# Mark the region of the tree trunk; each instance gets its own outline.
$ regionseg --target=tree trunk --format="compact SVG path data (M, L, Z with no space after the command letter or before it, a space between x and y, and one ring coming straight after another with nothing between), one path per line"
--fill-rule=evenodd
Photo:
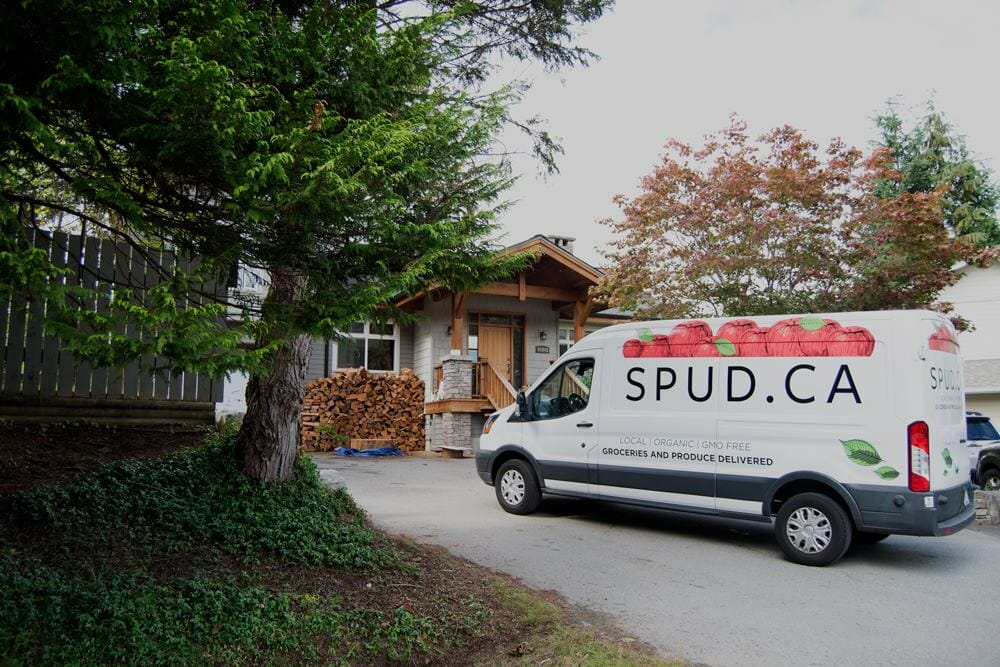
M263 375L250 377L246 391L247 411L237 438L244 473L252 479L267 481L285 481L291 478L298 450L300 425L310 341L309 335L300 334L293 337L274 353L268 369ZM301 273L286 269L271 269L271 283L265 303L294 304L305 295L307 280Z

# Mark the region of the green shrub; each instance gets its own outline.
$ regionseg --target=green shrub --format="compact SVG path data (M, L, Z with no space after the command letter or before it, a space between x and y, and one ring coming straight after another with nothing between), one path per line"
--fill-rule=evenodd
M270 554L301 563L332 565L361 569L388 565L385 551L375 548L376 535L364 524L363 514L345 491L331 492L323 486L315 466L305 457L299 457L293 479L284 483L256 482L245 477L239 470L233 430L213 436L200 448L184 451L164 459L151 461L128 460L109 464L91 473L80 475L70 484L26 491L7 498L2 509L15 523L41 526L66 540L69 545L125 544L146 554L182 551L197 545L249 560Z
M0 508L0 664L224 664L390 660L406 661L439 653L436 622L401 608L393 613L345 606L336 595L304 595L262 583L270 580L251 566L241 573L214 556L235 556L250 564L270 556L267 567L326 566L355 571L409 568L388 541L365 524L363 514L345 491L328 491L310 460L300 457L292 480L283 484L250 481L239 471L233 431L210 437L204 446L159 460L117 462L78 477L70 484L25 491L2 500ZM8 538L35 535L20 550ZM179 569L159 568L161 562L183 563Z
M386 657L394 661L409 661L416 655L436 652L429 639L436 638L433 622L400 608L392 615L369 609L348 609L318 596L271 592L232 577L193 576L158 585L147 575L135 572L100 571L93 576L71 575L39 565L20 562L7 552L0 555L0 664L217 664L326 662L333 657L340 659Z

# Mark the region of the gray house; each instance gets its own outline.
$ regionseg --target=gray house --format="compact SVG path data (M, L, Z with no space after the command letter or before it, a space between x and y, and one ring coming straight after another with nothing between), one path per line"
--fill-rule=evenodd
M399 299L395 305L421 315L417 325L380 327L360 321L351 326L349 341L314 339L307 379L324 377L343 369L365 367L372 371L396 372L410 367L424 382L426 448L433 451L448 447L468 448L481 431L485 415L513 403L518 390L536 380L566 349L589 332L627 318L625 314L606 311L588 294L603 273L572 254L572 238L536 236L505 249L502 253L531 252L536 256L531 266L506 280L463 293L434 289Z

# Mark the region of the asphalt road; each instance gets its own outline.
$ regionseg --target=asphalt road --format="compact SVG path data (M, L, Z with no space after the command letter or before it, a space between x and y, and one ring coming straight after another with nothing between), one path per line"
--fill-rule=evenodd
M572 602L611 615L621 629L658 648L665 656L711 665L1000 665L996 602L1000 597L1000 535L995 531L966 530L948 538L891 537L879 545L854 548L839 564L825 568L805 567L785 562L768 525L692 516L599 502L546 498L539 512L523 518L505 513L497 504L492 489L478 479L471 459L451 460L435 458L348 459L322 453L313 457L319 468L338 470L352 495L381 528L442 546L479 564L508 573L537 588L556 590Z

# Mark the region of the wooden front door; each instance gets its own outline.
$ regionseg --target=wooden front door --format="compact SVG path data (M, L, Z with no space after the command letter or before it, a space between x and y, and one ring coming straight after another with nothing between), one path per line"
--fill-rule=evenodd
M478 330L478 358L488 360L493 368L508 381L512 381L512 354L513 350L512 341L512 332L510 327L502 326L495 326L480 324Z

